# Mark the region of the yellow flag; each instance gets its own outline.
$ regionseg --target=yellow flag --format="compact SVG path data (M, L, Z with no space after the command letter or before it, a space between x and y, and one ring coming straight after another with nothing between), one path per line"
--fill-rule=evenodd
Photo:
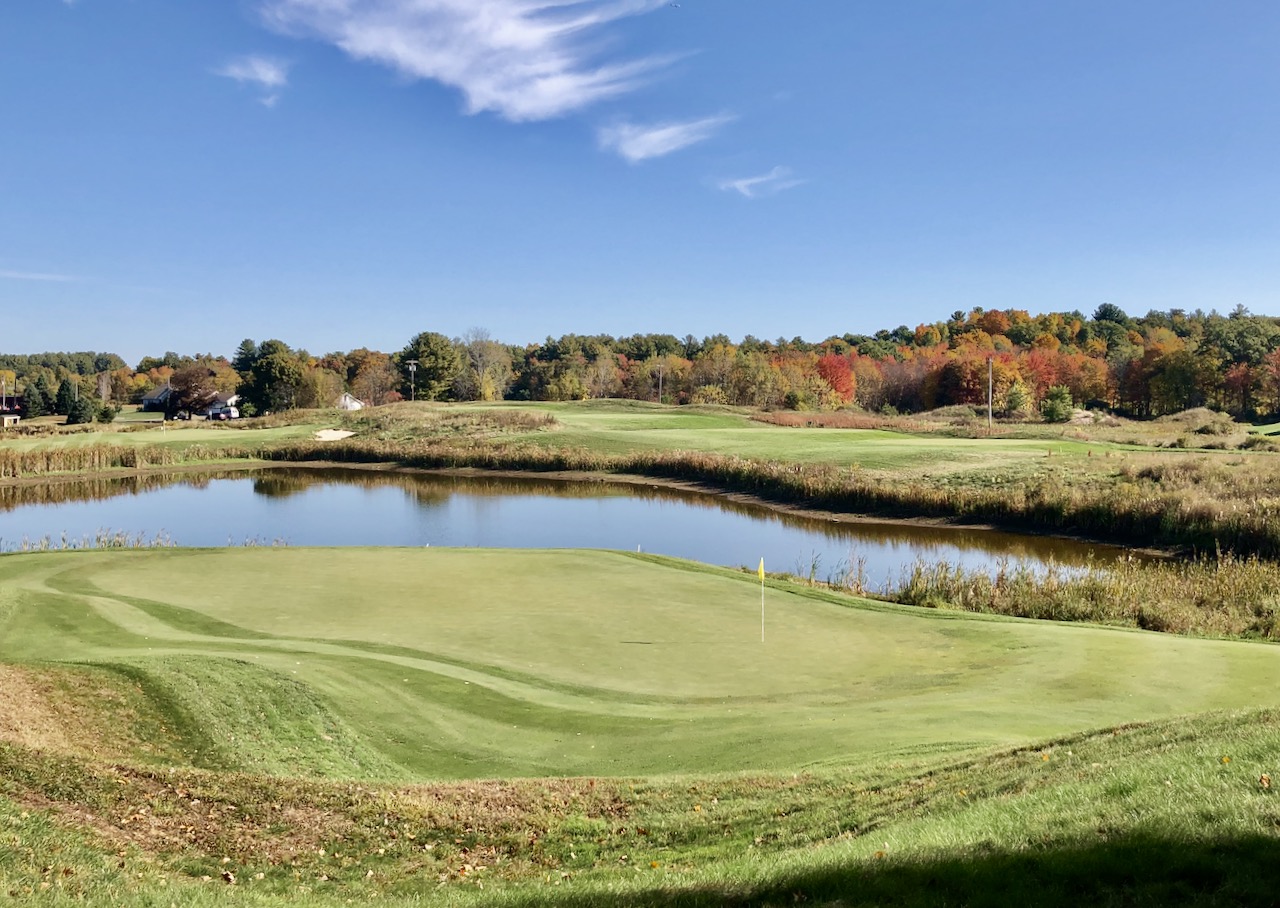
M765 571L764 560L765 559L761 558L759 564L758 571L758 575L762 582L765 578Z

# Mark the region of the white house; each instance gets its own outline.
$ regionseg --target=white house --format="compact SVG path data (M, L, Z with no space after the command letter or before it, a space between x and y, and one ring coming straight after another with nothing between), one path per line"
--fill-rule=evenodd
M337 403L337 408L348 411L354 411L363 409L367 404L347 392L344 392Z

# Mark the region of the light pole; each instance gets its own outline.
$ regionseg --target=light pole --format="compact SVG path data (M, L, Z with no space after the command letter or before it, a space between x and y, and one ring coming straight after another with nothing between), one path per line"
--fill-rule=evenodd
M411 377L411 401L416 401L416 373L419 361L415 359L406 361Z

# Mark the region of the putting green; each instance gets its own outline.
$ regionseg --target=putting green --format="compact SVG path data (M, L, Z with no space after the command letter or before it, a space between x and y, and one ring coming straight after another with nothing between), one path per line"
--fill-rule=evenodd
M668 559L600 551L397 549L230 549L50 553L0 557L0 659L13 662L63 661L124 663L148 673L193 715L236 700L216 684L277 686L277 679L302 682L365 749L407 778L701 772L805 767L934 752L956 753L1031 741L1085 729L1209 710L1276 703L1280 649L1269 645L1193 639L1093 627L995 619L851 600L790 584L770 582L765 594L765 641L761 643L761 588L753 576ZM218 672L230 659L253 669Z

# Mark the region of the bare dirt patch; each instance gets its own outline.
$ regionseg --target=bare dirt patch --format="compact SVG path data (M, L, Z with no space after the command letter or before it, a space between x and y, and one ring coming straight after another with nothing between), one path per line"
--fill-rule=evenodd
M57 713L50 704L46 691L32 672L17 667L0 665L0 740L32 748L65 751L70 749L71 745Z

